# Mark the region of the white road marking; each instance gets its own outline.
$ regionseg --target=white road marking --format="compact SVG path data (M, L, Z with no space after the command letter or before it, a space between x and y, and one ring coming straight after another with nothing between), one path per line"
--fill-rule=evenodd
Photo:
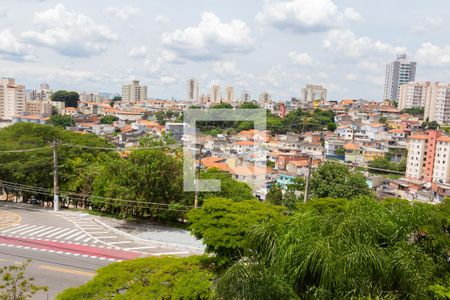
M39 226L37 227L36 227L32 229L20 232L19 235L23 235L28 233L33 232L42 228L46 226Z
M134 250L149 249L153 249L157 247L154 246L145 246L141 247L137 247L127 248L123 248L126 250Z
M92 239L90 237L82 241L85 242L87 242Z
M117 238L117 236L99 236L101 237L96 237L94 238L101 239L110 239Z
M69 234L70 234L78 230L79 229L73 229L71 230L66 232L60 235L55 237L55 239L58 239L68 235Z
M40 230L35 231L31 233L28 234L31 236L33 236L37 234L46 231L44 232L48 232L49 229L53 229L54 227L52 226L50 227L46 227Z
M18 230L16 229L23 228L28 226L30 225L25 224L23 225L18 226L5 230L3 230L2 233L7 233L11 231Z
M131 241L120 241L118 242L110 242L109 244L115 245L116 244L122 244L131 243L135 243Z
M59 227L58 227L56 228L55 228L51 230L45 232L38 235L36 236L39 237L44 236L57 231L63 229Z
M11 232L9 233L11 234L15 234L22 231L27 230L27 229L36 227L38 225L26 225L26 228L22 228L18 230Z
M65 239L67 240L75 237L81 234L83 237L84 235L85 234L81 231L79 231L74 234L66 237Z
M48 235L47 238L50 238L65 231L72 229L70 228L65 228L61 230L51 234L52 235Z

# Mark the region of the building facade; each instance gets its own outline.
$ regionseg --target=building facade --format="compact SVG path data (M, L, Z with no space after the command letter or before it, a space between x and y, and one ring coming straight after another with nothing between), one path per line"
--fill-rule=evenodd
M199 100L199 85L198 80L194 79L189 79L187 85L187 101L193 102L197 103Z
M408 60L405 54L397 55L397 59L393 62L387 64L386 69L385 81L384 94L384 99L393 100L398 100L400 92L400 86L407 83L415 80L416 70L417 63Z
M211 100L212 104L216 104L221 102L221 97L220 86L218 85L214 85L212 86L211 95Z
M300 100L302 105L304 106L314 102L315 100L326 101L327 97L327 89L321 85L315 85L309 84L304 88L302 89L301 94L301 98Z
M12 120L16 116L22 114L25 110L25 85L17 85L14 79L10 78L2 78L0 81L0 120Z
M227 86L226 91L226 93L224 101L227 103L233 103L234 101L234 91L233 86Z
M123 85L122 88L122 101L125 102L133 102L145 100L147 99L147 86L141 86L139 81L138 80L134 80L129 84Z

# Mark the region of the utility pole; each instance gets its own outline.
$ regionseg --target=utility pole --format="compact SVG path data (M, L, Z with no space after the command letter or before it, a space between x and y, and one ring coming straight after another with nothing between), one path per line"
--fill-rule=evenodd
M202 159L202 154L203 144L200 144L199 151L199 160L198 167L196 163L196 174L195 189L194 208L198 208L198 202L199 186L200 174Z
M53 150L53 174L54 178L53 185L54 191L53 210L58 212L59 208L59 193L58 174L58 165L57 146L57 142L53 141L51 145L51 146Z
M308 166L308 173L305 186L304 198L304 202L305 204L308 200L309 196L309 188L311 173L312 164L313 160L312 157L308 156L307 158Z

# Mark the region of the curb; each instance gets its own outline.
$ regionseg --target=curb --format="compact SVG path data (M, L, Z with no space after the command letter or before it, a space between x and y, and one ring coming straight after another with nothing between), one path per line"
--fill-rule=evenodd
M130 234L118 229L111 226L93 217L92 216L92 220L98 224L110 230L123 237L141 242L157 244L167 247L169 247L179 249L187 249L197 251L201 251L201 253L204 253L204 249L193 246L190 246L173 243L169 243L151 240L140 238L134 235Z

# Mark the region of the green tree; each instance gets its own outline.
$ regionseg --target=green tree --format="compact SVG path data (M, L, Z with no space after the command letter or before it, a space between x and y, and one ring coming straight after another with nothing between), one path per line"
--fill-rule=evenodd
M51 99L52 101L57 102L63 102L65 103L65 107L73 107L77 108L78 106L78 101L80 100L79 95L77 92L71 91L59 90L52 94Z
M220 259L224 259L226 263L230 260L237 259L244 250L246 246L246 238L252 227L265 220L275 219L280 220L283 216L283 208L266 203L262 203L255 200L236 202L232 200L223 198L208 198L204 202L201 208L191 210L187 215L190 226L190 230L195 237L202 240L206 247L207 252L216 254Z
M260 107L259 105L253 102L244 102L238 107L241 109L259 109Z
M227 103L217 103L219 104L215 104L209 107L212 109L231 109L234 107L231 104Z
M98 270L96 276L86 284L76 288L71 288L64 291L55 298L61 300L88 299L172 299L182 300L183 299L194 299L205 300L214 298L213 284L216 276L210 266L210 261L208 258L199 256L193 256L186 258L164 257L157 258L153 257L140 259L111 264Z
M351 172L347 166L336 162L326 162L314 171L311 180L311 192L313 197L320 198L332 197L339 198L345 198L350 199L360 195L372 195L372 192L367 185L364 176L358 173Z
M387 124L388 120L386 117L380 117L379 119L379 123L383 124Z
M401 111L402 113L406 113L414 116L418 116L419 117L424 115L424 108L422 107L413 107L411 108L406 108Z
M35 294L41 291L46 292L49 288L42 286L37 286L33 283L35 279L31 277L27 277L25 273L30 261L26 261L26 262L14 265L9 266L5 266L0 269L1 280L0 287L0 299L5 300L24 300L32 298Z
M337 129L337 125L333 122L331 122L327 124L327 130L333 132Z
M283 205L283 195L282 190L278 184L273 184L266 196L266 201L274 205Z
M343 199L314 199L304 204L299 204L299 210L292 216L286 219L258 224L247 236L248 248L243 258L230 267L218 282L218 296L225 299L431 299L429 286L438 281L440 285L431 288L435 294L446 295L445 284L441 283L440 278L446 278L450 271L447 260L450 240L443 223L448 224L442 216L442 208L426 204L397 201L380 202L367 197L361 197L350 201Z
M100 120L101 124L107 124L109 125L113 124L114 121L118 121L119 119L118 117L110 115L106 115L108 116L103 116Z
M66 127L74 126L75 125L75 121L72 116L67 116L61 115L57 114L59 115L54 115L50 117L49 122L51 124L55 126L61 126L65 128Z

